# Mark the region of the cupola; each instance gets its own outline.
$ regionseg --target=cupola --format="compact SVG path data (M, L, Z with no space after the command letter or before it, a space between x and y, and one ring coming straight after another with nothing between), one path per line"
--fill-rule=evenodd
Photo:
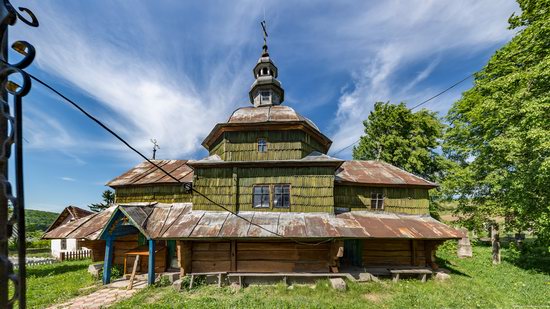
M265 30L265 24L261 24L264 26L264 42L262 54L253 70L255 80L249 92L250 101L255 107L262 106L267 106L280 105L284 100L284 91L280 83L277 79L278 75L278 69L272 61L269 55L267 44L267 33Z

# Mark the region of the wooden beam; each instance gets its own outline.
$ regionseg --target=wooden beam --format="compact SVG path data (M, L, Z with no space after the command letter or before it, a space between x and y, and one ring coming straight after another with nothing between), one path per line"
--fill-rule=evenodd
M236 246L236 242L237 241L233 240L231 242L231 266L230 268L232 272L236 272L237 270L237 257Z
M133 267L131 276L130 277L130 281L128 286L128 290L131 290L133 287L133 283L135 276L138 265L139 265L140 255L137 255L135 258Z
M103 284L109 284L111 280L111 271L113 256L113 247L114 237L110 235L106 237L106 246L104 262L103 273Z
M148 240L149 244L149 248L148 265L148 285L153 285L155 281L155 241L154 239L150 239Z
M411 239L411 265L416 266L417 264L416 240Z

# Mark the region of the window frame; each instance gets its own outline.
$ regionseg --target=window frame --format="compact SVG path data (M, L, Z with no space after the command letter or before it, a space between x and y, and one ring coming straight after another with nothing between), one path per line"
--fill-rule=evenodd
M281 209L290 210L292 205L291 200L291 194L292 188L291 184L287 183L270 183L266 184L257 184L253 185L252 196L252 209ZM268 187L269 204L268 207L255 207L255 196L259 194L255 194L255 187ZM275 188L277 186L288 186L288 207L279 206L275 206L275 197L276 199Z
M291 185L287 183L278 183L276 184L272 184L273 195L271 199L273 207L271 208L276 209L274 208L281 209L290 209L291 205ZM277 206L275 205L275 201L277 197L277 195L281 195L283 199L283 204L284 202L284 197L285 193L283 188L283 192L279 194L276 193L276 187L284 187L288 188L288 206Z
M61 239L60 244L60 250L67 250L67 239Z
M256 144L257 152L262 154L263 153L267 153L269 149L268 145L268 141L267 138L263 137L259 137L261 138L257 138ZM262 151L260 149L260 141L263 141L265 144L261 146L266 150Z
M370 206L371 210L379 211L383 211L384 210L385 202L385 197L383 193L379 192L371 192L371 204Z
M253 186L252 195L252 208L255 209L271 209L271 186L268 184L258 184ZM261 199L261 205L263 205L263 196L265 195L264 191L259 194L255 193L256 189L261 187L267 187L267 206L256 206L256 196L259 195Z

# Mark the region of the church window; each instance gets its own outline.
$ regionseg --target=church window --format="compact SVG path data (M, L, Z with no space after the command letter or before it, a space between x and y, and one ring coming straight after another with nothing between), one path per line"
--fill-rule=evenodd
M270 206L269 199L270 201L270 193L269 186L267 185L258 185L253 187L253 207L256 208L269 208Z
M268 91L262 91L261 94L261 101L265 102L269 102L270 100L270 92Z
M267 143L266 139L262 138L261 138L259 139L258 140L258 152L267 152Z
M289 208L290 206L290 185L286 184L282 184L284 185L274 185L274 190L273 207L276 208Z
M376 210L383 210L384 208L384 197L382 193L372 193L371 196L371 209Z

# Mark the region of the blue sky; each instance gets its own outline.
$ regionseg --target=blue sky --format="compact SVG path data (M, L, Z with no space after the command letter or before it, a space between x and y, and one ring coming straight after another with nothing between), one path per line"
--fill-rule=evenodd
M512 38L515 32L507 30L507 18L520 8L512 1L152 1L41 1L12 2L31 8L40 20L40 28L31 28L20 22L10 29L10 41L22 39L36 45L37 57L30 71L58 88L108 124L139 149L151 154L151 138L157 139L160 146L157 159L198 159L208 154L199 144L216 123L225 121L236 107L249 105L248 91L253 79L251 71L261 52L262 38L259 22L265 17L268 21L270 54L279 68L279 78L285 89L285 103L312 120L334 141L332 151L336 151L358 139L362 132L362 123L376 101L406 102L411 107L483 67L493 52ZM25 170L27 208L57 211L70 204L84 207L90 203L99 201L105 183L142 160L71 107L36 83L24 102ZM443 115L471 84L469 80L424 106ZM342 158L351 158L351 150L338 154Z

